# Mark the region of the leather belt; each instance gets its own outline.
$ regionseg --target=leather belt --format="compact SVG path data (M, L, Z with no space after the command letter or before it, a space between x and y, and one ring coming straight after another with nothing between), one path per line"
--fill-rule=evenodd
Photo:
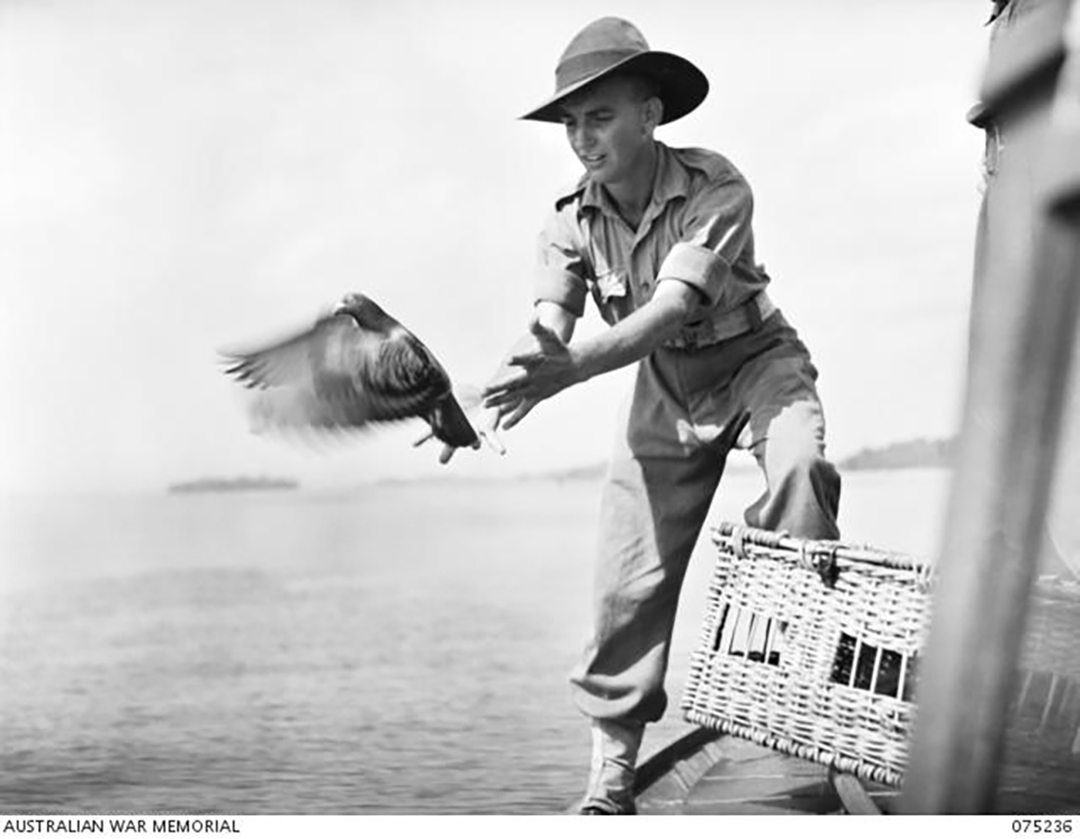
M749 300L736 308L711 318L706 317L702 321L686 325L678 336L664 346L679 349L693 349L714 344L758 329L778 308L763 289Z

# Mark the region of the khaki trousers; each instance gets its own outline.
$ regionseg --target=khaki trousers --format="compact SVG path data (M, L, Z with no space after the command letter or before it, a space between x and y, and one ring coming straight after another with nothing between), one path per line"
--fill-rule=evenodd
M696 351L660 349L639 364L637 379L623 414L602 496L598 563L596 568L593 637L571 679L575 702L586 715L598 719L651 722L661 718L667 703L663 685L677 603L688 562L732 448L748 448L764 472L768 489L745 513L746 524L806 538L836 539L841 478L824 456L825 421L815 385L817 374L805 347L779 311L756 330Z

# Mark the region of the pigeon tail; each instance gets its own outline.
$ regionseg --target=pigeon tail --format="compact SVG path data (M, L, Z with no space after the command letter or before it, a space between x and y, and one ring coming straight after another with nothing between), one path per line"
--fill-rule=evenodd
M468 447L476 445L479 441L478 437L461 406L452 394L448 394L435 404L430 414L426 418L432 428L435 437L446 444L456 447Z

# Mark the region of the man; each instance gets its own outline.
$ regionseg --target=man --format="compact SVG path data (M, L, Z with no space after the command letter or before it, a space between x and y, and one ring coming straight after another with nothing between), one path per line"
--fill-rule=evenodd
M488 437L521 421L537 403L592 377L639 361L636 383L622 415L602 499L593 638L571 680L576 703L592 721L594 754L588 787L579 811L586 814L632 814L634 770L645 724L660 719L667 702L663 684L677 602L686 567L732 447L749 448L764 472L769 488L746 513L746 523L806 538L836 538L840 477L824 457L824 421L809 353L764 291L770 279L754 260L751 189L725 157L698 149L673 150L654 139L655 128L691 112L705 97L709 84L699 69L679 56L650 50L642 34L627 21L606 17L587 26L572 41L557 64L555 96L523 118L564 124L571 147L586 170L578 185L558 197L540 239L534 320L485 391ZM570 343L574 328L590 294L611 328L597 337Z

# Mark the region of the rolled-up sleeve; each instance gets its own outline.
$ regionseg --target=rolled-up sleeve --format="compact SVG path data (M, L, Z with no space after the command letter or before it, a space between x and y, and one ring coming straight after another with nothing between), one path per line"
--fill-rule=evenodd
M699 191L690 199L684 211L682 239L673 246L663 261L657 276L657 280L676 279L695 287L702 294L708 306L715 305L730 279L732 267L750 238L753 206L753 197L748 183L739 175L729 174L726 178Z
M586 267L572 227L564 212L555 211L549 217L538 238L538 256L534 282L534 302L546 301L556 303L580 318L584 313L587 292Z

